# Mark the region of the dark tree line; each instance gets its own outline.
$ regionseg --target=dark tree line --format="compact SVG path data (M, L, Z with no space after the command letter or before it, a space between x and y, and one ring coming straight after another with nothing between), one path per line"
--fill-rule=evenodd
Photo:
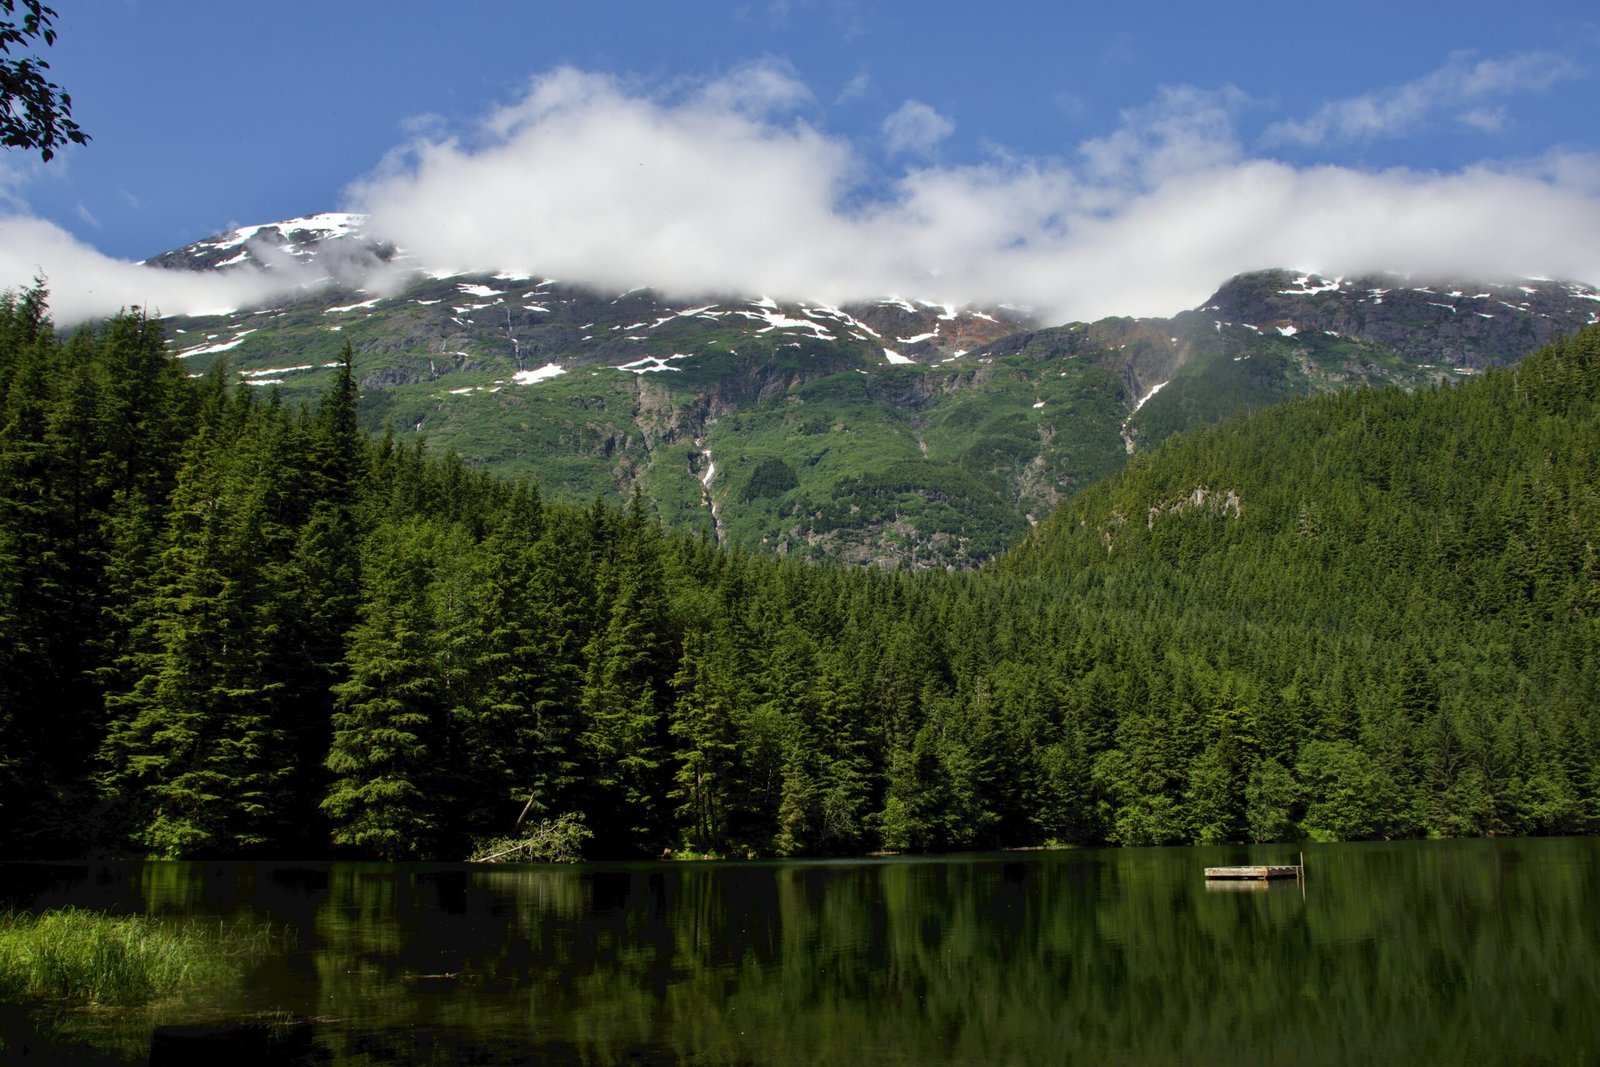
M233 384L225 367L191 380L167 353L159 325L135 312L61 339L36 288L0 301L0 835L11 852L127 851L170 856L278 853L460 858L476 839L511 834L520 819L582 815L596 854L797 854L1038 844L1593 832L1600 823L1600 469L1600 331L1591 330L1472 384L1423 394L1361 392L1300 402L1174 441L1066 506L997 566L978 574L921 575L849 570L734 552L661 531L639 499L627 510L543 500L534 484L487 477L453 458L359 433L349 354L314 409L286 408L272 393Z

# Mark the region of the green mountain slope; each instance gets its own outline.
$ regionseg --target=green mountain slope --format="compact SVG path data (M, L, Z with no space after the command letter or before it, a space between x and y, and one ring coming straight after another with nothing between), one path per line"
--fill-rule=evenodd
M1092 769L1104 803L1102 832L1124 842L1204 838L1207 798L1230 797L1214 809L1222 838L1293 818L1307 833L1328 837L1547 830L1593 825L1600 765L1600 328L1539 351L1514 370L1494 370L1459 388L1363 391L1299 400L1174 439L1065 505L1000 563L1001 576L1044 584L1107 635L1089 660L1117 665L1107 677L1144 694L1122 708Z
M614 295L557 280L489 274L442 276L400 272L396 251L359 244L359 216L330 216L227 234L152 261L173 269L234 269L256 249L262 262L329 260L381 272L387 287L319 289L281 307L170 322L172 349L195 375L224 359L245 382L279 389L291 403L318 397L346 340L356 352L364 426L422 438L499 474L535 474L550 491L578 501L641 497L667 523L746 547L881 565L967 568L993 556L1062 500L1172 433L1296 396L1377 383L1419 388L1513 361L1553 337L1592 321L1600 304L1589 287L1564 284L1425 286L1394 278L1333 279L1268 270L1232 279L1202 308L1165 319L1113 319L1042 329L1016 309L963 309L896 298L844 307L716 295L685 301L643 289ZM779 483L756 477L780 462L789 473Z

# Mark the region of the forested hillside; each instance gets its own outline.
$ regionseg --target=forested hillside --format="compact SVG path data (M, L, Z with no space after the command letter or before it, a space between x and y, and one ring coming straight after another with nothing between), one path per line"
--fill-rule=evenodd
M322 854L457 858L525 818L583 817L592 854L787 854L1039 844L1579 832L1600 829L1600 330L1590 329L1507 370L1434 391L1365 390L1293 402L1215 429L1180 435L1068 504L992 569L960 575L853 570L719 549L709 539L666 534L639 509L550 502L534 486L468 470L456 458L361 434L349 355L322 400L306 409L233 383L225 366L189 380L154 322L135 313L64 340L51 328L41 291L23 291L0 303L0 830L12 855L104 849L161 855Z
M1600 665L1600 331L1592 328L1469 385L1417 393L1373 389L1294 402L1209 431L1175 439L1057 513L1004 562L1004 572L1042 582L1115 633L1114 645L1143 661L1197 664L1244 686L1208 708L1164 687L1124 711L1112 749L1097 766L1103 780L1123 782L1109 829L1113 837L1164 840L1206 835L1207 780L1230 797L1243 782L1249 833L1283 833L1286 818L1317 837L1557 831L1592 827L1599 774L1596 713ZM1239 810L1214 806L1224 837L1239 831ZM1191 756L1187 775L1171 773L1172 745ZM1271 796L1293 799L1274 813Z

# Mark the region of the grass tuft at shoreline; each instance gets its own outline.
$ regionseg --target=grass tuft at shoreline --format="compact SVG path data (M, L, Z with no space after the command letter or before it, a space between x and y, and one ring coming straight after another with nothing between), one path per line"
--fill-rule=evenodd
M0 998L13 1000L28 997L64 998L97 1004L126 1006L151 1003L217 982L241 965L280 946L285 936L264 924L171 922L145 916L112 916L75 907L35 915L18 913L0 914Z

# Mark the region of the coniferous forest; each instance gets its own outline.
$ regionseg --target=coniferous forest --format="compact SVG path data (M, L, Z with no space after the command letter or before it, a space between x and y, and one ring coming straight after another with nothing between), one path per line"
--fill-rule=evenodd
M327 855L456 859L531 820L582 817L589 855L777 855L1038 845L1579 833L1600 830L1600 326L1463 385L1420 392L1363 390L1302 400L1172 440L1067 503L996 565L978 573L885 573L746 554L661 530L645 507L577 506L357 427L357 386L349 352L314 409L292 408L220 368L193 380L167 351L160 323L135 312L62 338L37 286L0 301L0 845L8 854Z

